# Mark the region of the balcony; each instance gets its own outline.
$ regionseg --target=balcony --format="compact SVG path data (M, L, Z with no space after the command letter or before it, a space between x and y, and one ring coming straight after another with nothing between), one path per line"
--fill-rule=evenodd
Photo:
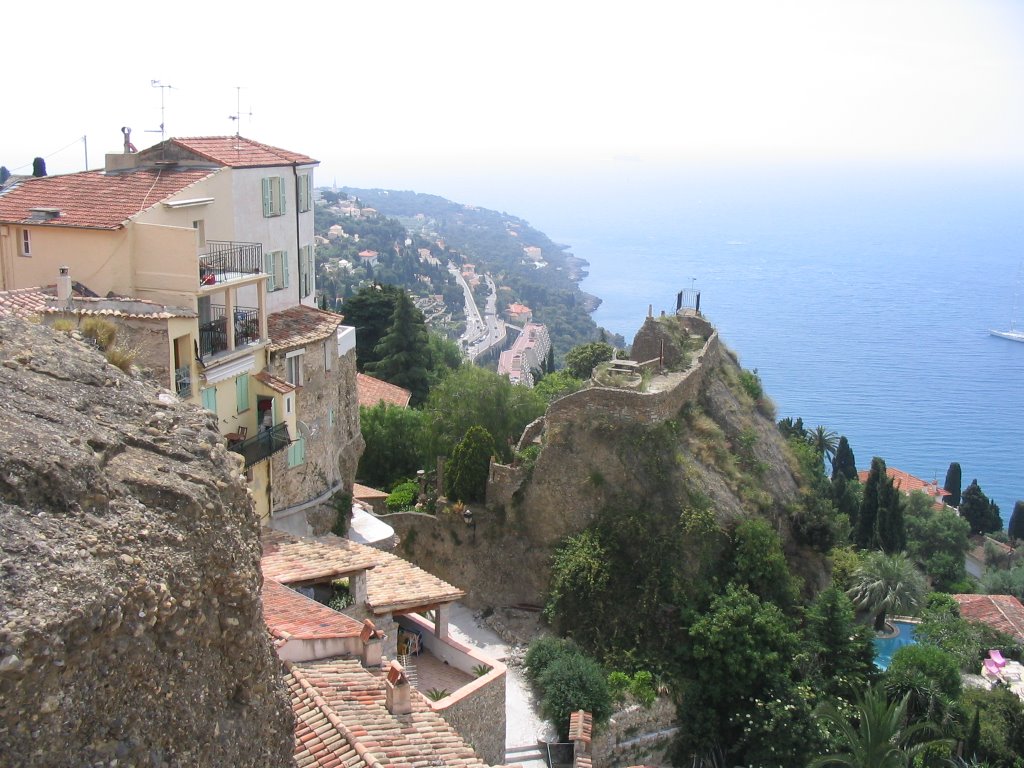
M228 449L243 456L246 469L269 458L274 454L288 447L291 441L288 431L287 424L282 423L271 428L259 431L255 436L236 442L229 443Z
M207 240L206 244L208 252L199 256L200 272L199 279L200 287L220 284L261 273L263 268L262 243L256 243Z
M233 345L229 344L226 310L225 305L210 305L207 312L200 312L207 315L207 319L199 324L199 355L204 358L260 341L259 309L249 307L235 307L233 315L234 341Z

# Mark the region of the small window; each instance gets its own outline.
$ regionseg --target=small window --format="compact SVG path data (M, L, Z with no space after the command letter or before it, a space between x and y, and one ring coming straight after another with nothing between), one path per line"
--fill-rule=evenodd
M297 387L303 386L303 351L296 351L298 352L289 353L287 357L287 381Z
M30 229L21 229L20 248L20 255L24 257L31 257L31 244Z
M250 406L249 399L249 374L246 373L238 375L235 380L236 388L236 399L237 413L242 413L249 410Z
M263 203L263 213L264 217L270 217L283 215L286 211L285 181L283 177L264 177L262 181Z
M215 387L201 389L201 395L202 407L214 413L217 413L217 391Z
M288 465L290 469L304 464L304 453L305 445L304 438L300 437L289 445L288 452Z

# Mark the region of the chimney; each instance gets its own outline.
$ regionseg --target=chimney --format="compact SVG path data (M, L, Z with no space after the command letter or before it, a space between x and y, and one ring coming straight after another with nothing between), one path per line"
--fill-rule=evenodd
M72 286L70 275L70 271L68 266L60 266L57 284L57 300L59 305L63 308L70 308L71 304Z
M390 661L387 676L385 680L386 708L393 715L405 715L412 713L411 692L411 686L401 665L396 661Z
M369 668L380 668L382 660L383 632L377 630L371 619L365 619L363 623L363 628L360 635L360 639L363 645L362 649L361 662L364 667Z

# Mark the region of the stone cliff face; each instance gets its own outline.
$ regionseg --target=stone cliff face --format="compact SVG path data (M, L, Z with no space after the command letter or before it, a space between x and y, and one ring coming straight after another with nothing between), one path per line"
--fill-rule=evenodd
M650 317L636 337L633 358L641 362L664 354L668 372L651 375L644 392L595 386L555 401L540 421L528 427L522 443L538 440L543 447L532 469L492 466L487 508L474 509L475 531L469 532L455 520L389 519L403 539L407 555L432 572L467 587L472 599L491 605L542 602L547 586L551 554L564 538L589 526L599 509L649 508L652 515L676 515L697 508L711 509L718 528L723 531L742 518L757 515L769 519L782 536L791 563L811 585L821 584L824 572L822 556L799 546L794 537L789 513L798 500L799 486L788 450L770 415L763 415L771 406L753 401L740 384L740 368L733 354L720 345L716 331L700 318L679 319L684 327L667 326L663 345L658 325L677 322L675 317L656 321ZM707 542L695 539L695 552Z
M0 444L0 754L5 765L278 766L291 764L292 718L278 663L263 624L259 598L259 531L236 456L225 451L211 416L118 371L81 341L20 320L0 320L0 413L6 437Z

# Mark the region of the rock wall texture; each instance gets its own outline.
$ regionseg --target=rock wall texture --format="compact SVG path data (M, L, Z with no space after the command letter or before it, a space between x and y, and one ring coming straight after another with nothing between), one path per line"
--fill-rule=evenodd
M6 434L0 448L0 760L4 765L283 766L292 764L293 720L278 661L265 631L259 599L259 530L237 458L225 450L211 415L121 373L85 344L37 325L0 319L0 413Z

